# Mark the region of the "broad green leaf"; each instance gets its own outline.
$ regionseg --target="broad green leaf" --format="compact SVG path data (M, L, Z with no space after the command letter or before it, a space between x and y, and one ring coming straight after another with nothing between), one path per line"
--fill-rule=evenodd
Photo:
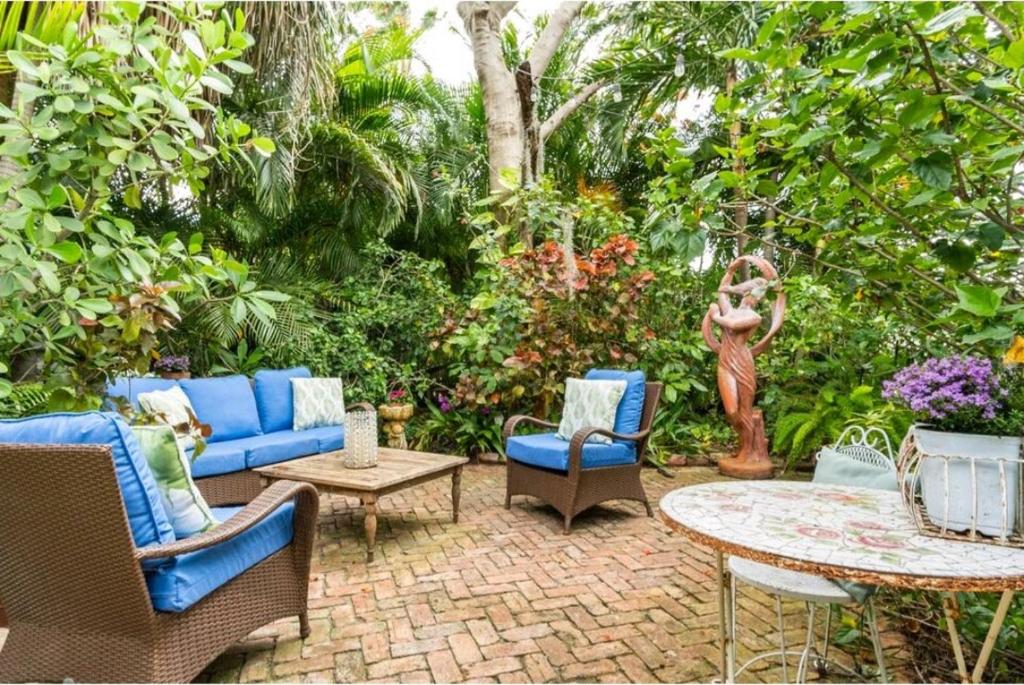
M925 185L941 190L947 190L950 186L953 174L952 165L952 159L946 152L936 151L926 156L917 158L911 163L910 167L914 174L918 176Z
M72 241L62 241L44 249L49 253L57 257L62 261L73 264L78 262L81 258L83 253L81 246L77 243Z
M997 313L1001 304L1007 288L994 289L981 285L975 285L966 284L955 286L958 298L958 308L983 318L991 318Z
M266 158L272 155L276 149L275 143L270 138L262 137L256 137L251 140L252 144L257 151Z

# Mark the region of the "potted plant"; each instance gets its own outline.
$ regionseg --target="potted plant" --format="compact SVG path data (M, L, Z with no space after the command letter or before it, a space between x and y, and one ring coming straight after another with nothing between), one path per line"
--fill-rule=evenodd
M883 396L896 400L914 412L918 420L912 430L921 457L918 475L925 512L932 523L943 529L961 532L973 529L985 535L1004 537L1016 527L1020 489L1021 430L1024 426L1024 374L1015 364L1000 368L989 359L969 355L930 359L904 368L884 384Z
M163 355L152 363L152 370L157 373L163 378L176 380L190 378L190 358L186 355Z
M414 414L414 406L408 399L408 393L402 389L393 389L388 394L386 403L379 406L378 412L384 422L384 430L389 447L403 449L407 447L405 431L405 425Z

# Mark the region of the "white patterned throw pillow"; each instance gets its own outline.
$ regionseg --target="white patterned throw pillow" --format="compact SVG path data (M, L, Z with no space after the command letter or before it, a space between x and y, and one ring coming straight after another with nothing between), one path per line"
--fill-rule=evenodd
M297 431L323 426L343 425L345 413L342 380L335 378L291 378L294 410L293 419L293 429Z
M191 419L195 414L188 397L180 387L174 386L164 390L159 390L139 394L137 400L142 410L148 413L156 415L165 423L171 426L174 430L177 438L183 449L191 449L195 447L196 437L193 433Z
M556 436L564 440L571 440L574 433L583 428L592 427L613 430L617 409L627 385L626 380L588 380L569 378L566 380L565 401L562 418ZM604 435L593 435L588 438L588 442L611 444L612 440Z

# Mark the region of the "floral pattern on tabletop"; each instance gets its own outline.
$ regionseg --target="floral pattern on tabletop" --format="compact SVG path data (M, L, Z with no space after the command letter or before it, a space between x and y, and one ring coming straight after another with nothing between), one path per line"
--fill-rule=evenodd
M921 536L897 492L799 482L769 482L722 482L697 485L669 492L659 504L663 513L682 527L700 535L770 555L871 573L954 578L997 578L1024 573L1024 550Z

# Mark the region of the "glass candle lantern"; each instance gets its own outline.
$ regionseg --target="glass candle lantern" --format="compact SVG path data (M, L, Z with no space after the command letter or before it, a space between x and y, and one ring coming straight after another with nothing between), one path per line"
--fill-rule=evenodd
M371 410L354 410L345 413L345 447L343 453L344 464L346 468L365 468L376 467L378 460L378 429L376 412Z

